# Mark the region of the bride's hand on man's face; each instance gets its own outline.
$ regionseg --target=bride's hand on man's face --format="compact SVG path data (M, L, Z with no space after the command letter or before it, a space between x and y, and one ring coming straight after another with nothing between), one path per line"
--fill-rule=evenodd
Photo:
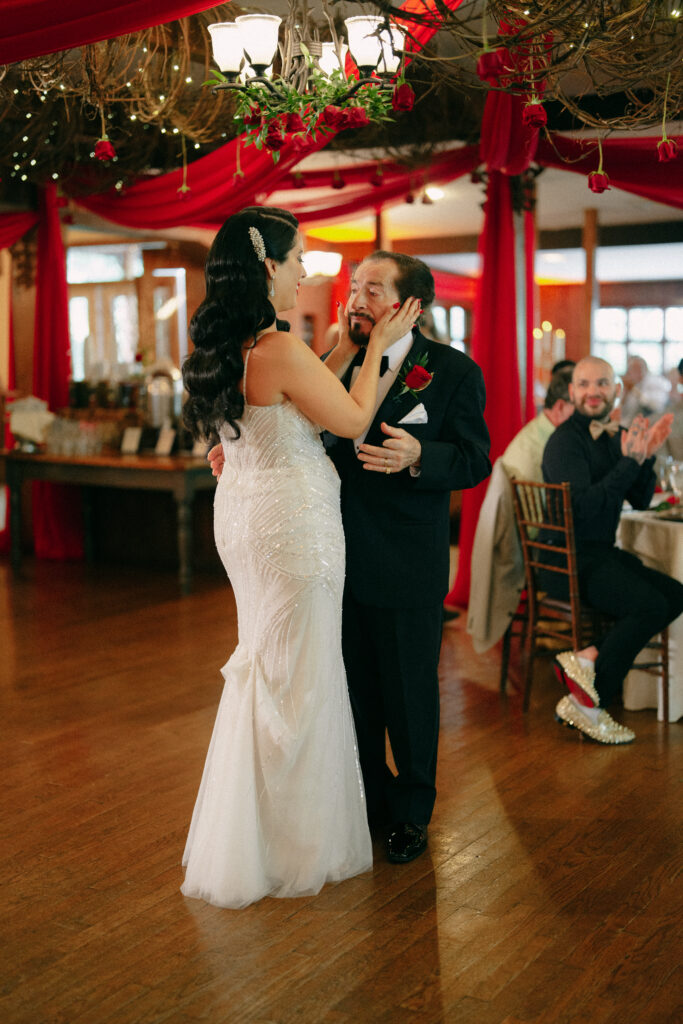
M210 465L212 473L216 478L220 478L224 464L224 456L223 449L221 444L218 444L211 448L207 455L207 459Z
M409 332L416 323L421 311L421 300L410 296L404 303L384 313L374 325L370 334L369 344L378 344L382 352Z

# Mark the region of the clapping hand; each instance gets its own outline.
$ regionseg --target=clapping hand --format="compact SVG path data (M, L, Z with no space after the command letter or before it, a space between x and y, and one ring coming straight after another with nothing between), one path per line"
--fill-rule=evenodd
M650 427L647 433L647 453L646 457L653 455L669 437L671 433L674 417L672 412L665 414Z
M653 455L669 436L672 428L673 414L669 413L664 415L650 427L649 420L641 415L636 416L628 430L621 433L621 449L623 455L633 458L640 464Z

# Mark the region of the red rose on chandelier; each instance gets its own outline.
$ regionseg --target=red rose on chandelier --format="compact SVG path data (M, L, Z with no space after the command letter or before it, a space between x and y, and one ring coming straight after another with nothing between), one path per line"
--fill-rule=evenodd
M279 151L285 144L286 141L279 118L271 121L268 127L265 138L264 143L267 148L272 151Z
M289 133L293 133L305 131L305 125L299 113L297 112L292 112L287 115L286 125L286 129Z
M607 174L601 171L598 171L592 172L588 175L588 185L592 193L600 194L607 190L611 189L609 182L609 178Z
M486 81L489 85L494 86L498 85L500 76L504 69L504 62L500 50L492 50L482 54L477 63L477 75L482 81Z
M371 123L365 108L353 106L343 110L344 117L341 126L343 129L352 128L361 128Z
M678 151L678 146L675 140L667 138L663 138L657 145L657 150L658 160L661 162L665 162L676 158Z
M392 107L395 112L406 112L412 110L414 105L415 95L413 90L409 83L404 83L396 87L392 95Z
M116 155L114 148L107 137L102 137L95 145L94 152L95 158L101 161L108 161L114 158Z
M410 369L405 378L404 384L407 389L413 391L420 391L425 389L432 380L433 376L426 368L417 364Z
M244 124L249 127L260 126L262 121L262 114L258 105L250 108L248 113L243 118Z
M338 106L332 105L328 105L323 110L321 119L326 126L333 128L337 128L341 127L345 119L345 111Z
M523 109L522 116L523 124L528 127L537 128L541 128L547 124L547 114L543 105L540 101L533 100L525 105Z

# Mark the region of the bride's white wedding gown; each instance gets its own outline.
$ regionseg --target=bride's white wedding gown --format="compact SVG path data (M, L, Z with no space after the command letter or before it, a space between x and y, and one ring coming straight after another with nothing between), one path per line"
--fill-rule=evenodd
M371 868L372 856L363 788L341 651L341 604L345 565L344 544L339 505L339 479L321 444L317 428L289 401L270 407L245 406L239 440L231 440L229 427L222 439L226 462L216 490L214 522L217 547L235 593L239 627L238 646L223 669L225 683L183 857L186 873L182 893L224 907L242 907L267 895L287 897L318 893L324 883L350 877Z

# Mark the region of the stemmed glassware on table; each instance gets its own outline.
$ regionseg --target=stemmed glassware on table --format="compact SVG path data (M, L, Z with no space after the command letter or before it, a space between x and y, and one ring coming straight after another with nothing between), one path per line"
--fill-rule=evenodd
M672 462L669 471L669 481L671 489L680 502L683 497L683 462Z

